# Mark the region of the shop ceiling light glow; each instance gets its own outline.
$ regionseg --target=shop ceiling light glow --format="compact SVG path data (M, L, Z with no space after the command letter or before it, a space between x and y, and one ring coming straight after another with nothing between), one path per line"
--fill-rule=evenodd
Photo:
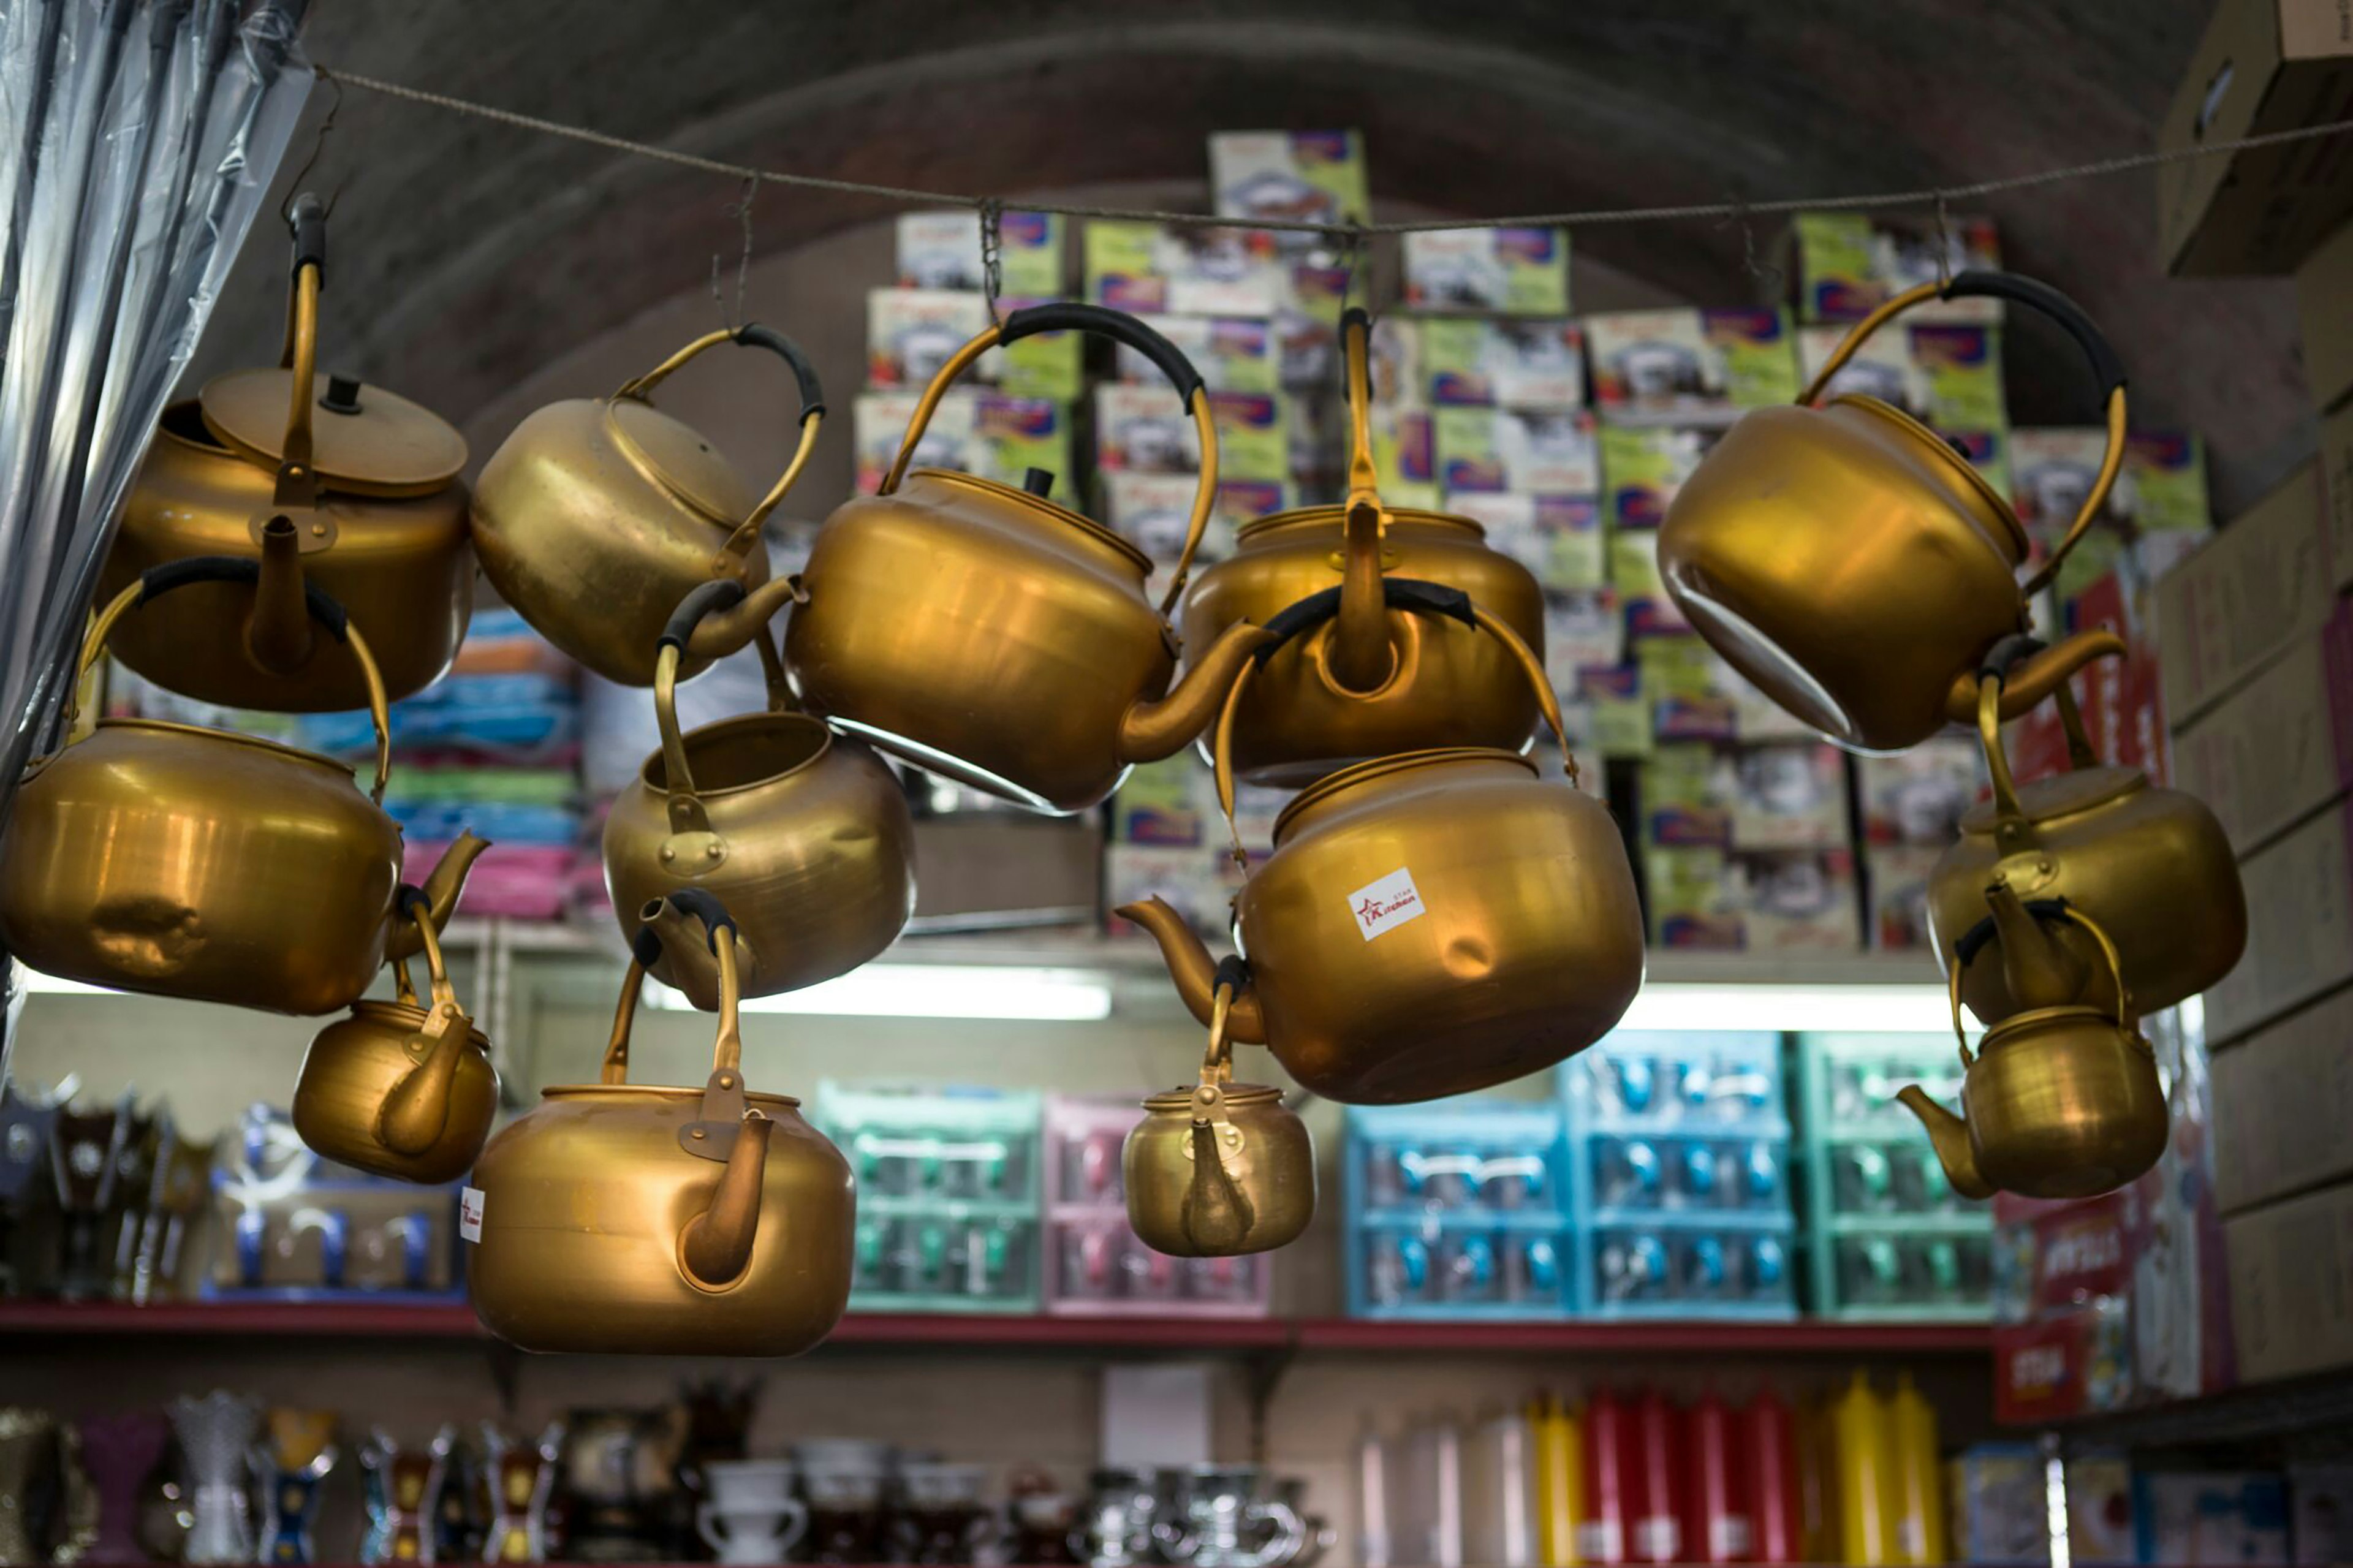
M800 991L744 1001L743 1011L828 1016L1062 1021L1094 1021L1111 1016L1113 997L1110 983L1100 973L1066 968L877 963ZM681 994L658 984L649 988L649 996L659 1007L683 1008L688 1005Z
M1848 984L1795 985L1778 984L1732 984L1651 983L1638 994L1618 1026L1620 1031L1778 1031L1936 1034L1951 1030L1946 989L1936 984Z

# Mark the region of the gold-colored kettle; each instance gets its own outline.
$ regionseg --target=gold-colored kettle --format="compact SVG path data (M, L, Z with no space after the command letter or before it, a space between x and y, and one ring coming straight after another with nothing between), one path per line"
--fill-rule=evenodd
M1015 311L949 357L921 398L897 458L875 496L852 499L834 511L816 541L786 634L786 658L797 688L814 712L923 767L1039 811L1065 816L1105 799L1133 763L1168 757L1203 731L1242 659L1264 637L1256 626L1232 625L1194 658L1172 691L1179 642L1166 617L1181 595L1217 491L1219 447L1200 375L1167 340L1134 317L1092 305L1056 302ZM1145 595L1151 560L1110 530L1047 499L1042 486L1034 492L974 476L908 466L939 401L956 378L991 347L1067 329L1107 335L1148 355L1176 385L1198 431L1202 463L1188 528L1167 596L1156 611ZM789 594L782 583L753 593L745 610L763 616Z
M1200 647L1236 623L1267 624L1279 611L1322 593L1337 595L1337 614L1311 635L1299 637L1267 661L1234 725L1233 767L1252 783L1297 788L1355 761L1407 751L1461 745L1521 749L1539 721L1537 705L1505 649L1473 628L1391 609L1382 595L1385 578L1430 582L1466 594L1542 656L1545 600L1536 580L1518 561L1487 547L1479 523L1446 513L1388 508L1378 497L1369 427L1368 315L1354 308L1343 317L1342 347L1352 433L1348 493L1345 504L1286 510L1242 525L1233 555L1207 568L1186 598L1182 624L1187 644Z
M1249 956L1251 981L1231 1005L1226 1024L1232 1039L1266 1045L1301 1086L1340 1103L1402 1103L1472 1091L1548 1068L1596 1041L1616 1025L1641 984L1643 925L1624 841L1604 805L1580 788L1563 738L1567 784L1543 780L1534 761L1512 750L1461 747L1417 752L1362 763L1329 776L1299 794L1276 819L1272 854L1251 870L1234 903L1239 944ZM1206 947L1168 904L1155 898L1121 910L1158 941L1186 1005L1206 1025L1215 1015L1214 966ZM1533 687L1547 723L1561 735L1557 702L1533 652L1496 618L1455 595L1447 612L1501 641ZM1216 786L1232 825L1231 731L1256 664L1237 679L1216 731ZM1280 632L1295 637L1316 623L1285 614Z
M864 744L792 708L773 642L764 626L754 638L768 672L769 712L728 719L681 734L675 707L676 669L700 620L741 603L745 590L733 579L705 584L685 597L663 632L653 689L661 744L612 805L602 837L606 879L615 910L632 930L655 901L696 890L717 898L737 921L736 956L744 995L763 996L823 982L859 967L894 942L914 908L913 830L904 792L888 767ZM700 942L672 942L648 971L706 1010L716 1005L717 978Z
M470 622L474 573L461 473L468 449L458 431L427 409L381 388L317 370L319 302L325 271L324 209L307 193L290 211L295 244L285 344L279 367L237 371L207 382L195 400L170 406L131 491L100 581L99 595L111 598L152 568L195 557L228 556L260 563L257 582L206 585L122 626L112 650L124 665L163 688L210 703L277 711L339 711L364 706L368 695L356 667L316 635L303 605L305 587L321 589L343 605L376 651L386 695L395 700L423 689L449 668Z
M733 924L722 912L705 934L722 985L712 1072L701 1089L629 1085L628 1047L649 936L641 932L625 980L599 1083L547 1088L541 1104L493 1137L474 1170L479 1235L466 1275L477 1317L494 1334L525 1351L787 1357L812 1348L829 1333L846 1305L851 1274L855 1201L851 1169L834 1145L800 1118L797 1100L748 1090L742 1073Z
M2110 1191L2147 1172L2163 1153L2169 1136L2168 1110L2151 1047L2139 1032L2115 946L2100 925L2072 907L2060 915L2084 931L2098 949L2119 1003L2112 1008L2073 1004L2019 1013L1989 1026L1973 1056L1961 1028L1964 956L1955 955L1948 983L1952 1016L1965 1073L1957 1117L1915 1084L1901 1090L1897 1098L1921 1120L1954 1190L1975 1200L2002 1191L2034 1198L2079 1198Z
M1234 998L1247 983L1247 971L1238 959L1227 958L1216 973L1209 1038L1197 1085L1154 1095L1143 1103L1147 1118L1130 1131L1123 1149L1124 1190L1129 1224L1140 1240L1161 1253L1181 1257L1227 1257L1274 1250L1297 1238L1314 1217L1316 1178L1312 1142L1304 1125L1273 1087L1233 1082L1228 1025Z
M403 858L400 828L380 806L390 766L385 696L368 640L332 598L314 586L305 590L306 611L357 666L376 733L373 788L362 794L350 768L327 757L239 734L149 720L100 720L88 736L26 767L0 840L0 942L37 971L100 986L300 1015L338 1012L362 997L386 959L414 955L423 941L395 903ZM125 616L193 584L255 584L261 568L251 559L201 556L149 570L104 606L86 637L80 668L88 673ZM431 923L444 924L483 841L469 832L450 846L424 885Z
M2126 418L2124 369L2094 324L2063 293L2034 280L2003 273L1966 272L1896 294L1851 330L1794 406L1747 412L1705 457L1670 505L1657 542L1661 573L1677 606L1718 653L1786 710L1843 747L1866 752L1897 752L1973 713L1978 665L1998 640L2027 629L2030 597L2050 580L2104 506L2124 458ZM2052 556L2021 589L2015 574L2031 546L2012 509L1959 454L1928 427L1880 399L1849 395L1814 407L1822 390L1868 337L1895 315L1935 298L2006 298L2056 319L2086 353L2105 395L2108 448L2095 481ZM2014 671L2003 699L2002 717L2013 718L2044 698L2084 658L2082 633Z
M2124 984L2143 1011L2167 1008L2211 987L2232 970L2246 948L2249 913L2228 836L2209 808L2192 795L2154 785L2140 770L2099 764L2067 684L2056 689L2072 765L2068 771L2018 785L2013 779L1999 728L2004 664L2031 649L2003 645L1989 655L1978 681L1976 720L1991 782L1991 798L1962 817L1958 840L1942 856L1928 883L1928 912L1939 955L1992 942L1997 959L1968 970L1962 998L1980 1020L1991 1024L2023 1010L2073 1002L2105 1003L2111 998L2099 949L2078 923L2047 928L2035 918L2059 900L2108 932L2120 957ZM2097 633L2099 651L2122 650L2111 634Z
M472 526L484 573L508 604L562 651L610 680L638 688L652 684L664 625L691 590L714 581L733 581L753 590L771 580L762 526L799 478L814 447L825 410L818 376L797 343L771 328L753 324L703 335L606 398L565 400L533 412L514 429L483 466L472 505ZM798 444L787 468L767 494L754 501L737 471L701 434L655 407L652 394L670 374L723 342L765 348L783 358L797 379L800 404ZM742 647L776 606L765 599L745 613L707 620L681 661L679 675L690 678L713 658Z
M327 1026L311 1043L299 1076L290 1114L306 1146L326 1158L386 1177L423 1184L448 1183L470 1170L490 1133L498 1105L498 1076L489 1058L489 1043L458 1003L429 916L430 907L418 889L403 888L400 901L424 946L432 1005L420 1006L404 961L395 961L398 999L390 1003L364 1000L355 1003L349 1016Z

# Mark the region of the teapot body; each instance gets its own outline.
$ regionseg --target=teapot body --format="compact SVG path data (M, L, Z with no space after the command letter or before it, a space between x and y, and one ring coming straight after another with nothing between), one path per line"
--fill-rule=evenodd
M819 1342L840 1317L849 1290L855 1187L848 1163L786 1097L751 1093L744 1100L771 1121L749 1261L730 1285L714 1290L691 1279L681 1263L681 1236L712 1202L723 1165L683 1152L681 1136L702 1113L703 1089L601 1084L550 1088L535 1109L493 1137L476 1166L472 1184L481 1192L480 1236L469 1258L468 1285L478 1317L499 1337L528 1351L744 1356L795 1356Z
M1993 1188L2037 1199L2081 1197L2112 1190L2154 1166L2169 1137L2168 1114L2152 1049L2139 1034L2087 1006L2063 1006L2018 1015L1989 1029L1965 1077L1960 1100L1978 1173Z
M1145 1101L1145 1119L1131 1131L1123 1147L1123 1179L1129 1222L1140 1240L1159 1252L1178 1257L1233 1256L1273 1250L1299 1237L1313 1218L1315 1200L1314 1151L1303 1121L1282 1103L1279 1091L1264 1086L1227 1084L1222 1089L1226 1114L1202 1136L1196 1135L1193 1090L1182 1088ZM1194 1213L1194 1195L1205 1190L1199 1160L1206 1147L1216 1149L1227 1180L1240 1197L1232 1223L1220 1235Z
M1255 783L1296 788L1361 759L1454 745L1523 748L1538 720L1538 704L1507 650L1474 627L1440 617L1393 612L1385 617L1394 658L1388 681L1367 692L1351 691L1335 678L1328 657L1339 623L1328 622L1277 649L1260 669L1236 716L1231 742L1235 772ZM1181 624L1187 647L1203 647L1237 621L1263 626L1293 604L1341 584L1345 558L1345 508L1325 507L1282 512L1242 525L1234 554L1203 570L1186 600ZM1506 624L1541 656L1544 628L1542 592L1525 566L1487 546L1476 522L1439 513L1399 509L1390 514L1379 544L1382 574L1459 589Z
M489 1041L470 1025L445 1091L438 1136L413 1150L392 1147L384 1134L385 1108L400 1088L426 1068L433 1047L423 1033L428 1016L424 1009L406 1004L363 1001L354 1005L350 1016L330 1023L312 1041L303 1060L291 1109L294 1126L307 1146L326 1158L381 1175L427 1184L446 1183L465 1174L481 1151L498 1110L498 1078L489 1059Z
M1641 983L1643 927L1624 843L1603 805L1577 788L1539 778L1532 762L1506 752L1463 748L1362 763L1302 793L1278 819L1273 854L1253 870L1236 901L1238 920L1269 1047L1303 1087L1343 1103L1409 1102L1469 1092L1547 1068L1591 1044L1616 1025Z

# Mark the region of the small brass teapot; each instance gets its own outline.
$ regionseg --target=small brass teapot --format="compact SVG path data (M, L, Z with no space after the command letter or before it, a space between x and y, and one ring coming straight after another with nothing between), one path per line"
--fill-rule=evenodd
M1393 510L1380 501L1369 433L1368 315L1353 308L1344 315L1341 339L1353 435L1346 503L1284 511L1242 525L1234 555L1206 569L1184 603L1183 631L1188 645L1202 646L1236 623L1264 625L1285 607L1322 592L1338 595L1337 615L1267 661L1234 725L1233 767L1252 783L1297 788L1356 760L1456 744L1520 750L1539 721L1537 704L1503 646L1472 627L1389 609L1382 592L1385 577L1434 582L1469 595L1542 656L1545 600L1535 579L1518 561L1485 546L1482 527L1469 519L1422 510Z
M2119 472L2127 426L2123 367L2095 326L2065 295L2034 280L2002 273L1966 272L1896 294L1851 330L1794 406L1747 412L1704 458L1672 502L1658 538L1659 568L1676 605L1720 655L1786 710L1843 747L1864 752L1899 752L1973 712L1977 666L1997 641L2026 629L2029 605L2100 512ZM1819 408L1814 400L1869 336L1895 315L1933 298L2007 298L2058 320L2088 356L2106 398L2107 451L2097 478L2053 555L2021 589L2015 574L2030 554L2030 540L2010 507L1959 454L1926 426L1875 397L1845 395ZM2088 658L2084 633L2030 661L2014 675L2003 698L2004 719L2026 711Z
M1202 731L1240 662L1265 635L1244 624L1227 627L1170 689L1179 646L1167 615L1179 599L1217 494L1218 440L1198 373L1171 343L1135 318L1089 304L1054 303L1018 310L967 342L945 362L920 400L901 449L877 495L848 500L824 524L801 579L807 596L789 619L785 654L797 688L814 712L925 768L1043 813L1071 815L1104 800L1132 763L1168 757ZM908 467L942 395L984 352L1037 333L1067 330L1100 332L1146 353L1174 382L1198 428L1202 459L1192 515L1168 595L1156 612L1145 594L1151 560L1111 531L1037 494L970 475ZM754 592L745 610L762 618L789 594L786 584Z
M395 961L398 996L395 1002L358 1001L348 1017L328 1025L310 1044L298 1080L290 1114L305 1145L322 1156L379 1175L422 1184L443 1184L467 1173L482 1149L496 1114L500 1082L489 1058L489 1043L459 1005L448 978L427 900L417 889L403 887L400 902L424 946L432 1005L420 1007L405 961Z
M305 587L320 588L344 607L378 652L385 692L394 700L422 689L448 669L470 624L474 568L466 520L465 442L455 429L423 406L347 376L317 374L318 312L325 254L324 209L307 193L293 205L294 262L284 351L279 367L238 370L206 384L195 400L170 406L131 491L100 581L100 595L111 597L152 568L195 557L229 556L261 564L258 582L207 585L122 626L112 650L124 665L164 689L215 704L279 711L328 711L360 708L368 699L357 668L319 641L303 606Z
M1567 786L1543 780L1534 761L1514 751L1458 746L1370 760L1334 773L1298 795L1276 819L1273 853L1250 872L1234 903L1239 944L1250 959L1250 983L1230 1007L1227 1030L1239 1042L1266 1044L1301 1086L1340 1103L1405 1103L1472 1091L1545 1068L1588 1047L1616 1025L1641 985L1644 930L1624 842L1605 806L1581 789L1563 737ZM1208 951L1174 909L1156 898L1119 910L1158 941L1186 1005L1206 1025L1214 1016L1214 971ZM1448 602L1449 613L1502 641L1532 685L1547 723L1561 736L1557 702L1533 653L1502 622L1448 589L1389 580L1390 603L1407 592ZM1219 798L1232 824L1231 730L1256 664L1236 679L1217 727L1216 772ZM1334 611L1328 604L1278 617L1280 636L1297 636Z
M813 1347L829 1333L846 1305L853 1262L854 1178L839 1151L799 1116L797 1100L747 1090L742 1072L733 926L722 913L706 935L722 988L712 1072L702 1089L634 1086L628 1083L628 1046L641 983L661 938L642 929L623 986L599 1083L547 1088L543 1103L493 1137L475 1168L480 1237L466 1273L479 1320L498 1337L530 1352L789 1357Z
M1233 1083L1229 1025L1233 999L1247 983L1247 971L1238 959L1227 958L1215 975L1208 1043L1197 1085L1154 1095L1143 1103L1147 1118L1130 1131L1123 1149L1123 1174L1128 1221L1138 1237L1156 1251L1177 1257L1227 1257L1274 1250L1298 1238L1312 1219L1316 1203L1314 1150L1306 1128L1271 1086Z
M676 668L699 621L744 599L744 588L730 578L703 584L685 597L663 632L653 696L662 742L611 807L603 835L606 878L614 907L626 923L641 922L650 903L691 890L709 893L733 912L737 922L736 956L744 995L763 996L816 984L859 967L894 942L914 908L913 830L904 793L889 769L864 743L791 709L783 671L765 626L754 638L769 674L770 711L720 721L681 735L675 708ZM649 971L706 1011L716 1005L716 978L702 943L672 942Z
M2099 951L2080 922L2048 929L2034 917L2055 900L2109 934L2120 957L2124 984L2143 1011L2167 1008L2211 987L2232 970L2247 945L2248 912L2235 858L2221 826L2203 802L2183 792L2155 786L2140 770L2100 765L2067 684L2057 688L2057 704L2068 741L2071 770L2019 785L2013 780L2000 730L2001 667L2016 650L2005 646L1989 657L1979 679L1977 719L1993 796L1962 817L1959 838L1942 857L1930 879L1927 903L1938 952L1976 951L1969 943L1995 942L1998 961L1976 965L1964 984L1963 999L1980 1020L1991 1024L2023 1010L2110 998Z
M239 734L149 720L100 720L88 736L26 767L0 840L0 942L42 973L105 987L299 1015L334 1013L360 1000L386 959L414 955L423 942L395 903L402 859L401 829L380 806L390 766L385 693L367 639L322 591L306 589L306 610L332 641L346 644L359 671L376 733L373 789L362 795L349 768L330 758ZM98 614L83 645L82 671L94 666L123 616L194 583L256 584L261 567L250 559L199 556L147 571ZM468 832L449 847L425 883L430 922L444 925L483 841Z
M774 329L755 324L704 334L607 398L565 400L538 410L522 422L484 465L473 501L472 526L484 573L507 602L563 652L611 680L636 688L652 684L664 624L692 588L718 580L756 588L770 579L762 526L797 479L813 449L825 409L818 375L798 346ZM728 342L767 349L784 359L797 380L800 405L798 447L782 476L755 503L734 468L695 430L655 407L651 395L668 377L704 352ZM753 611L707 622L681 662L681 678L745 644L776 605L765 599Z
M1947 984L1963 1068L1962 1114L1957 1117L1915 1084L1901 1090L1897 1098L1922 1121L1953 1188L1967 1197L1984 1200L1998 1190L2034 1198L2079 1198L2111 1191L2148 1171L2163 1153L2169 1137L2168 1110L2151 1047L2139 1032L2115 946L2105 931L2085 914L2068 907L2061 915L2085 931L2098 948L2121 1003L2113 1008L2073 1004L2021 1012L1989 1026L1973 1057L1961 1028L1964 956L1955 955Z

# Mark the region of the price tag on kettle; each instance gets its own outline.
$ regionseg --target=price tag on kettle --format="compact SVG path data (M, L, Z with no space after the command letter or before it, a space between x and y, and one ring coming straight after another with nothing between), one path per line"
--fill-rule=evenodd
M468 1186L461 1189L459 1215L459 1231L462 1240L480 1243L485 1206L485 1194L481 1190Z
M1352 892L1347 900L1363 938L1368 942L1427 912L1409 869L1401 868Z

